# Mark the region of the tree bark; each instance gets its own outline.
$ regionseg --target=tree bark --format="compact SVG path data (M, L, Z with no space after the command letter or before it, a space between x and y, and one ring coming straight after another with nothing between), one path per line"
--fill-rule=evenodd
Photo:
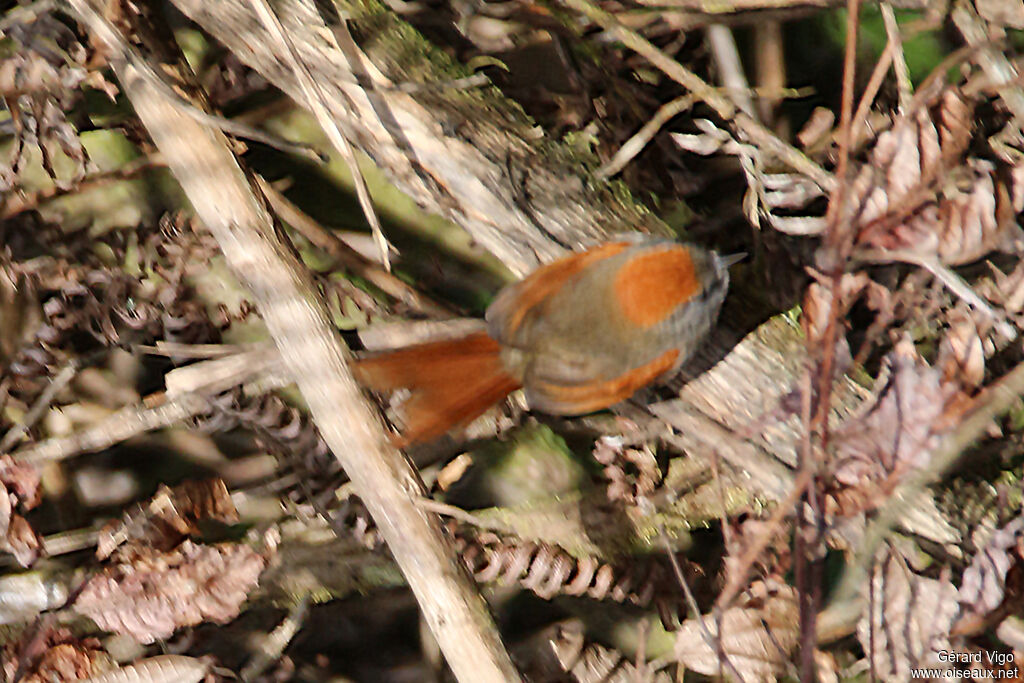
M620 184L594 181L584 163L598 164L596 158L581 162L580 154L545 138L523 111L492 87L463 90L443 85L468 74L397 17L374 2L337 2L359 44L339 49L324 36L328 29L312 0L283 0L275 8L300 57L316 77L331 112L346 137L371 158L396 186L426 209L460 225L519 276L581 245L599 242L618 232L637 230L668 234L667 227L632 200ZM249 65L298 102L304 101L299 84L245 0L173 0L176 6ZM420 93L406 93L397 87L412 84L426 85Z

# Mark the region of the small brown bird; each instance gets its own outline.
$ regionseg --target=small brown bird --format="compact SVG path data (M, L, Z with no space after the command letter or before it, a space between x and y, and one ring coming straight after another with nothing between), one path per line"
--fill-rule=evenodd
M729 284L728 267L740 257L725 257L692 245L665 239L642 238L603 244L543 266L522 280L504 288L486 312L487 330L454 340L433 342L361 358L352 367L358 382L378 392L406 388L412 393L405 405L405 432L396 442L402 446L438 437L458 425L464 425L521 386L531 408L555 415L579 415L603 409L626 399L641 388L673 370L689 358L715 323Z

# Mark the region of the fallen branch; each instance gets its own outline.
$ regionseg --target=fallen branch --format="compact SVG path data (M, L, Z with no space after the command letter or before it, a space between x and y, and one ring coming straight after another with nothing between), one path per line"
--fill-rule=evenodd
M160 77L88 0L69 0L72 7L96 37L110 49L115 72L132 105L198 214L218 242L229 266L251 292L259 310L324 439L339 460L373 518L421 606L423 614L457 678L462 681L513 681L519 679L484 603L460 564L436 517L414 505L423 487L410 463L387 440L382 425L347 368L347 352L318 297L310 275L291 247L283 242L262 197L254 194L255 182L240 166L224 133L179 112L160 86ZM160 66L183 92L193 92L180 62Z
M50 438L16 451L12 456L19 461L35 464L64 459L88 452L96 452L152 430L168 427L200 414L210 408L209 398L232 387L258 378L263 389L286 386L291 381L274 371L280 360L276 351L268 346L254 350L183 367L168 373L166 381L169 391L147 397L141 404L126 406L93 425L68 435Z
M344 135L372 159L393 184L427 210L446 217L462 227L518 276L581 245L601 241L626 229L667 234L666 227L630 198L619 185L594 182L585 166L598 161L545 139L517 105L503 98L495 88L473 91L408 88L407 84L441 84L468 75L393 14L374 2L336 2L357 42L338 48L313 0L284 0L274 6L300 58L317 80L327 108ZM268 31L255 16L247 0L173 0L176 7L298 103L306 102L301 86L285 57L277 53Z
M330 142L341 155L349 169L361 208L374 236L385 270L390 273L390 252L392 248L385 237L364 177L358 165L355 151L349 140L342 135L335 120L331 116L325 105L326 98L321 87L297 54L293 43L267 0L250 0L251 6L270 35L279 51L285 55L287 64L294 74L302 92L305 105L313 114Z

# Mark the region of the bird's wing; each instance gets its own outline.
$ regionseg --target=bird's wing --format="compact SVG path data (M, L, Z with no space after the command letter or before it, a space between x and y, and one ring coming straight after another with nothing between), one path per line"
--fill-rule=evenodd
M598 261L614 256L630 246L628 242L616 242L602 245L567 257L541 267L520 281L505 287L487 310L486 318L490 335L505 345L520 347L529 340L523 339L524 330L523 324L531 314L536 314L547 300L586 267Z

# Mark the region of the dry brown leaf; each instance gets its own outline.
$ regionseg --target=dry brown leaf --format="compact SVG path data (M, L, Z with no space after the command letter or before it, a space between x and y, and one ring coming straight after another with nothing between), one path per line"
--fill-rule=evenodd
M802 307L801 324L805 336L809 343L817 346L822 342L830 320L834 318L838 325L843 325L844 316L866 289L877 287L865 273L847 273L842 275L840 282L839 311L833 311L834 299L830 282L824 277L812 272L817 279L809 285L805 291ZM837 351L840 357L840 367L845 367L850 360L850 352L842 328L837 337Z
M17 514L11 514L5 538L0 539L0 549L11 553L23 567L29 567L38 560L42 552L42 540L25 518Z
M976 614L985 615L999 607L1003 600L1005 593L1007 573L1015 563L1024 561L1019 549L1024 547L1024 514L993 533L987 544L977 552L968 568L964 571L959 592L959 602L964 604Z
M663 478L655 456L647 446L627 447L621 437L609 436L602 436L597 441L593 450L593 458L604 466L603 474L608 481L607 496L610 501L619 501L629 504L636 504L638 499L646 497L653 493Z
M927 204L895 226L881 230L867 230L862 237L862 243L887 250L909 250L925 254L937 254L942 262L952 265L958 265L975 261L992 251L1013 249L1015 240L1020 239L1020 231L1016 226L1009 188L1003 180L997 177L995 167L990 162L979 160L968 160L967 165L951 175L936 202Z
M975 0L975 5L979 15L987 21L998 26L1024 30L1024 4L1010 0Z
M503 540L494 533L464 534L455 532L456 549L462 560L478 583L500 582L505 585L517 583L545 599L551 599L558 595L586 596L593 599L627 602L642 606L650 603L663 577L660 564L635 561L622 570L593 557L575 557L559 547L548 543L527 541L516 539Z
M935 365L942 373L944 383L960 383L964 388L971 389L979 387L984 379L985 363L985 354L981 336L976 323L967 312L959 309L949 314L950 326L940 342L939 350Z
M0 551L10 552L22 566L28 567L37 560L41 552L41 540L26 519L15 511L15 507L19 505L26 510L33 508L38 504L41 495L39 487L40 475L35 467L14 461L9 455L1 455L0 460Z
M39 486L40 480L40 472L35 466L15 461L10 455L0 455L0 480L10 495L14 496L17 500L26 510L34 508L40 501L41 493Z
M163 553L144 548L137 549L134 557L108 568L88 581L73 606L76 611L91 618L103 630L131 635L144 644L169 636L178 628L208 621L224 624L236 617L248 593L255 588L267 560L247 545L227 544L208 546L185 541L174 551Z
M59 627L45 630L41 634L30 628L20 640L13 640L0 649L0 673L5 681L13 681L20 665L22 674L17 680L21 683L58 683L82 680L113 665L109 655L103 650L99 640L95 638L77 639L67 628Z
M743 605L727 609L722 614L720 643L707 643L701 623L694 619L687 619L677 632L674 652L678 661L690 669L706 675L728 674L731 669L725 662L719 660L718 648L746 681L774 681L786 671L790 656L799 639L797 602L794 589L786 585L755 583L749 591L757 595ZM702 615L704 626L717 639L718 625L713 615Z
M47 651L36 666L34 672L26 677L19 679L25 683L51 683L63 681L77 681L90 676L93 671L93 662L105 653L98 650L99 644L95 639L89 639L95 641L95 649L87 649L77 644L63 644L54 646Z
M876 390L877 398L866 406L862 413L849 419L834 433L836 453L833 475L840 488L866 488L895 485L907 472L927 467L941 434L947 427L944 417L945 411L958 394L957 386L943 381L942 374L919 359L911 341L903 340L887 360L888 375Z
M956 589L949 581L930 579L914 574L901 555L887 547L873 566L870 588L867 592L866 611L858 622L857 635L863 649L869 658L874 676L883 681L910 681L910 669L918 666L943 667L947 665L939 661L936 653L943 649L950 650L949 632L957 612Z
M994 283L986 281L982 283L985 287L984 295L992 301L1002 307L1010 314L1017 314L1024 310L1024 262L1020 262L1011 273L1007 274L990 265L995 281Z
M167 551L178 544L184 537L198 533L197 523L201 520L208 519L230 524L238 521L238 514L224 481L218 478L195 482L186 482L173 488L162 485L148 503L135 506L120 519L110 522L101 530L97 544L97 557L104 560L121 544L129 541Z
M974 261L995 250L1012 248L1022 235L1015 222L1014 200L1018 190L1011 173L1005 173L992 162L976 158L961 159L971 141L973 105L957 87L947 87L935 96L932 108L919 107L897 119L891 129L880 134L866 164L862 166L852 185L856 220L861 229L857 242L863 246L889 251L910 251L920 255L936 255L946 264L957 265Z

